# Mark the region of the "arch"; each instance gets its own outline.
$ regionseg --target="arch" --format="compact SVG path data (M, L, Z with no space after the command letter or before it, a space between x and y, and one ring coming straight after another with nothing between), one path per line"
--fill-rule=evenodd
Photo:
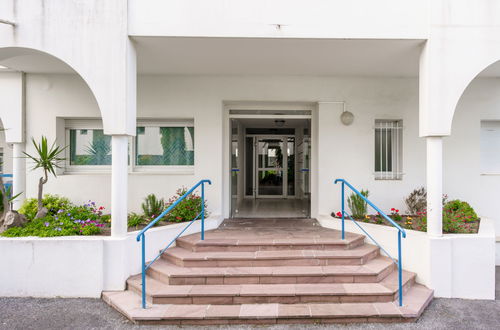
M457 108L459 104L467 90L475 79L482 73L487 70L491 67L498 63L500 63L500 55L498 58L490 60L487 64L482 64L482 69L478 71L477 70L475 74L469 76L467 80L464 81L460 88L461 88L461 92L459 96L455 101L453 105L453 112L449 122L449 131L452 132L453 126L453 120L457 111Z
M49 63L57 63L68 69L73 73L79 76L84 82L90 91L93 98L99 110L103 122L103 126L106 127L107 117L99 98L96 90L89 81L88 77L87 77L76 69L73 65L57 56L54 55L47 52L32 48L26 47L0 47L0 61L9 61L21 56L41 56L50 59ZM0 108L0 117L7 119L6 117L6 113L4 113L2 108ZM19 141L9 141L12 142L21 142ZM39 66L43 68L43 65ZM11 125L10 121L8 124Z

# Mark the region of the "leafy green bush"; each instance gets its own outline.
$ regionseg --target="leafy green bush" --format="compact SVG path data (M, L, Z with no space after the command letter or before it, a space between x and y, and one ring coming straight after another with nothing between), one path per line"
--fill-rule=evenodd
M149 194L145 199L141 206L145 216L149 218L149 219L153 219L155 218L162 213L165 209L165 203L164 199L159 199L153 194Z
M450 233L464 232L470 231L472 223L478 220L478 216L472 207L466 202L458 200L453 200L445 204L443 208L443 231Z
M459 215L465 222L470 222L478 220L478 216L472 207L466 202L458 200L453 200L446 203L443 208L443 216L454 216Z
M354 193L352 193L349 197L347 201L347 203L351 211L352 216L356 219L364 219L366 214L367 214L367 204L363 199L363 198L358 195ZM367 198L369 195L369 191L367 190L361 190L360 192L363 196Z
M105 224L101 222L101 219L103 207L96 207L95 204L90 203L82 206L72 206L58 209L55 213L46 216L42 218L34 219L27 222L25 226L10 228L1 235L9 237L40 236L38 237L68 236L75 235L95 235L100 233Z
M128 227L135 227L137 230L137 227L143 224L144 224L145 221L144 216L136 213L133 213L133 212L128 215Z
M194 193L186 197L183 201L182 201L170 212L166 216L167 220L171 222L181 222L190 221L200 214L202 205L202 200L200 196ZM174 203L182 196L187 192L187 188L182 188L176 191L176 195L169 199L165 207L168 207ZM205 217L208 217L207 209L207 205L205 202Z
M67 198L56 195L46 194L42 200L43 206L49 210L48 215L53 215L57 213L61 209L65 210L66 209L75 206ZM25 200L23 204L18 211L20 213L25 215L29 219L34 219L37 212L37 199L33 198L30 198Z

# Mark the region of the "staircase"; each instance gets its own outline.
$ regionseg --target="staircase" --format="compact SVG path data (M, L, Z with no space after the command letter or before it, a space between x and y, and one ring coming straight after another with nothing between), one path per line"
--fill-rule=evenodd
M403 271L404 306L400 308L397 301L398 289L398 278L395 266L392 260L381 255L378 247L365 243L364 236L348 233L343 241L339 231L323 228L314 219L231 219L224 222L219 229L206 232L205 240L201 242L199 234L185 236L177 239L176 246L167 250L148 270L146 291L148 304L148 309L141 309L141 274L128 278L126 291L103 292L103 299L135 323L148 324L171 324L184 325L307 323L398 322L415 321L432 299L433 291L416 283L414 273Z

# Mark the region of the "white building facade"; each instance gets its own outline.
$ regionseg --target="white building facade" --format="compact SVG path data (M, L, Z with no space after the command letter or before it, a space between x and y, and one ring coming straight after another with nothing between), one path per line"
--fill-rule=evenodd
M126 277L139 271L138 246L127 232L127 213L139 210L143 198L150 193L169 198L182 186L189 187L204 178L213 182L206 192L213 229L225 218L238 216L253 199L275 198L300 201L294 205L301 216L316 218L326 227L332 227L330 213L340 211L340 191L333 181L340 177L370 192L370 197L381 209L404 208L404 196L420 186L427 187L428 232L410 235L403 244L404 266L418 274L417 281L435 290L435 296L494 299L495 267L495 228L500 229L500 205L495 201L500 189L500 3L492 0L467 0L246 1L202 0L23 1L7 0L0 3L0 119L5 130L2 145L5 173L13 173L14 194L23 193L14 205L18 207L24 198L36 196L39 172L29 170L31 164L21 157L23 151L34 151L30 140L44 135L67 149L65 166L46 186L46 192L65 196L79 204L93 199L111 212L112 237L65 241L93 250L97 260L86 260L89 282L79 289L59 278L42 288L19 284L25 270L35 266L42 282L53 276L43 269L58 241L45 239L0 240L3 251L20 251L19 259L30 259L30 249L16 249L17 244L31 245L48 253L37 264L17 263L15 257L0 257L0 262L18 270L17 276L0 274L0 283L11 283L0 295L97 296L102 290L123 289ZM442 194L471 203L483 220L478 235L442 235ZM373 227L374 235L392 251L397 249L391 229ZM260 164L259 155L277 159L277 153L285 152L281 173L273 173L272 164ZM81 271L77 252L59 257L73 260L75 272ZM340 120L346 110L355 116L350 126ZM159 233L150 253L165 241ZM61 264L59 273L75 276ZM274 216L270 208L259 216Z

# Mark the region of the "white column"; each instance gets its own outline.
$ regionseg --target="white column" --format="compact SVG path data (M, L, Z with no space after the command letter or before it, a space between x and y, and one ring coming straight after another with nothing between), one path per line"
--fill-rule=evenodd
M442 196L443 174L442 157L442 137L440 136L426 137L427 147L427 232L429 236L437 237L442 236Z
M114 237L122 237L126 235L127 231L127 213L128 209L127 205L128 193L128 136L124 135L112 135L112 154L111 201L111 235Z
M13 178L12 197L20 194L13 202L13 209L17 210L20 208L26 197L26 161L25 156L23 153L25 150L25 143L13 143Z

